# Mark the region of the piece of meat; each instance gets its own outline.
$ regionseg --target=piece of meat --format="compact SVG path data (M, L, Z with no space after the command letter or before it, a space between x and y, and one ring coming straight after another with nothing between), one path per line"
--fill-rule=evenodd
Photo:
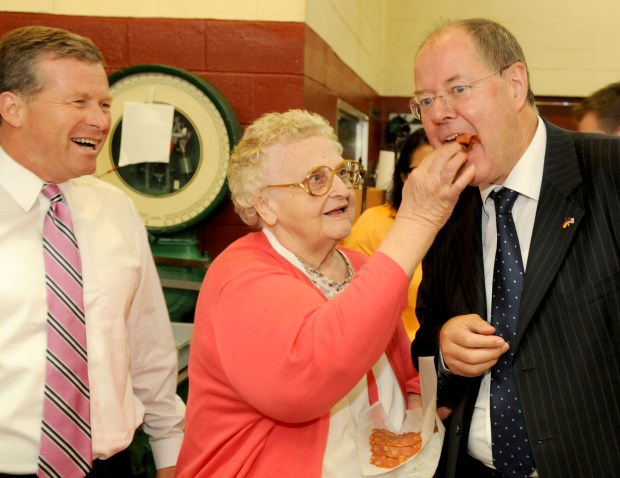
M454 140L463 146L465 152L471 151L475 145L479 143L479 139L477 135L473 134L462 134L457 136Z
M415 454L420 450L422 442L420 433L410 432L409 433L397 434L384 429L373 429L369 439L372 456L371 455L370 463L378 467L385 468L393 468L399 465Z

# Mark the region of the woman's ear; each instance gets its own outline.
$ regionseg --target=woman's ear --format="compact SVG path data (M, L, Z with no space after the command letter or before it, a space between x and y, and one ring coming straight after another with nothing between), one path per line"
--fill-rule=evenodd
M5 123L16 128L21 126L21 107L23 100L13 92L9 91L0 92L0 113L3 123Z
M263 223L268 226L274 226L277 222L277 215L276 211L272 207L271 202L269 198L264 196L260 196L254 206Z
M509 84L512 89L517 110L521 110L528 101L528 96L529 80L526 66L521 62L517 62L507 68L506 73L508 76Z

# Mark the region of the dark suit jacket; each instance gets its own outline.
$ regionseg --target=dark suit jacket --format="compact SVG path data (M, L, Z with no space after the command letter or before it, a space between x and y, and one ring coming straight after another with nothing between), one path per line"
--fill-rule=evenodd
M596 477L620 476L620 138L570 132L546 123L548 136L541 191L526 270L516 342L510 346L516 351L514 371L539 475L543 478ZM417 356L438 355L438 331L448 319L456 315L476 313L485 318L486 312L481 233L481 201L478 188L467 188L448 223L440 232L423 263L424 274L417 301L417 315L421 324L411 348L415 364ZM437 477L458 477L459 459L466 450L471 418L481 379L452 376L440 382L440 401L455 408L447 423L444 450ZM574 218L574 224L562 228L566 218Z

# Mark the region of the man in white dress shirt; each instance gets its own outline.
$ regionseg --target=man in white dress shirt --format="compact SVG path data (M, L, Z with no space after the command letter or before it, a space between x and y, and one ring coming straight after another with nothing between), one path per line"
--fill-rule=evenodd
M183 435L184 405L176 395L177 359L168 313L144 226L132 203L121 191L89 175L95 171L96 160L110 129L110 94L102 54L90 40L61 29L42 27L26 27L8 32L0 42L0 308L0 476L33 476L37 473L45 379L47 302L42 240L43 221L51 202L40 192L46 182L59 186L70 212L81 258L89 377L93 469L87 477L132 476L127 449L137 428L142 427L149 437L159 478L172 477Z

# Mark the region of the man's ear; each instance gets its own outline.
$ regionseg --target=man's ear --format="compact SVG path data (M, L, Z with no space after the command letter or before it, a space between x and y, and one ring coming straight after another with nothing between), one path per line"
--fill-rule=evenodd
M16 94L10 91L6 91L1 93L0 94L0 115L2 118L3 123L6 123L14 127L20 127L22 122L21 115L23 100Z
M521 62L517 62L507 68L504 74L508 75L509 84L513 91L513 95L517 109L521 110L528 100L528 90L529 82L526 65Z
M262 221L265 225L270 226L274 226L277 222L278 217L276 211L272 207L271 202L269 198L264 196L260 196L254 206Z

